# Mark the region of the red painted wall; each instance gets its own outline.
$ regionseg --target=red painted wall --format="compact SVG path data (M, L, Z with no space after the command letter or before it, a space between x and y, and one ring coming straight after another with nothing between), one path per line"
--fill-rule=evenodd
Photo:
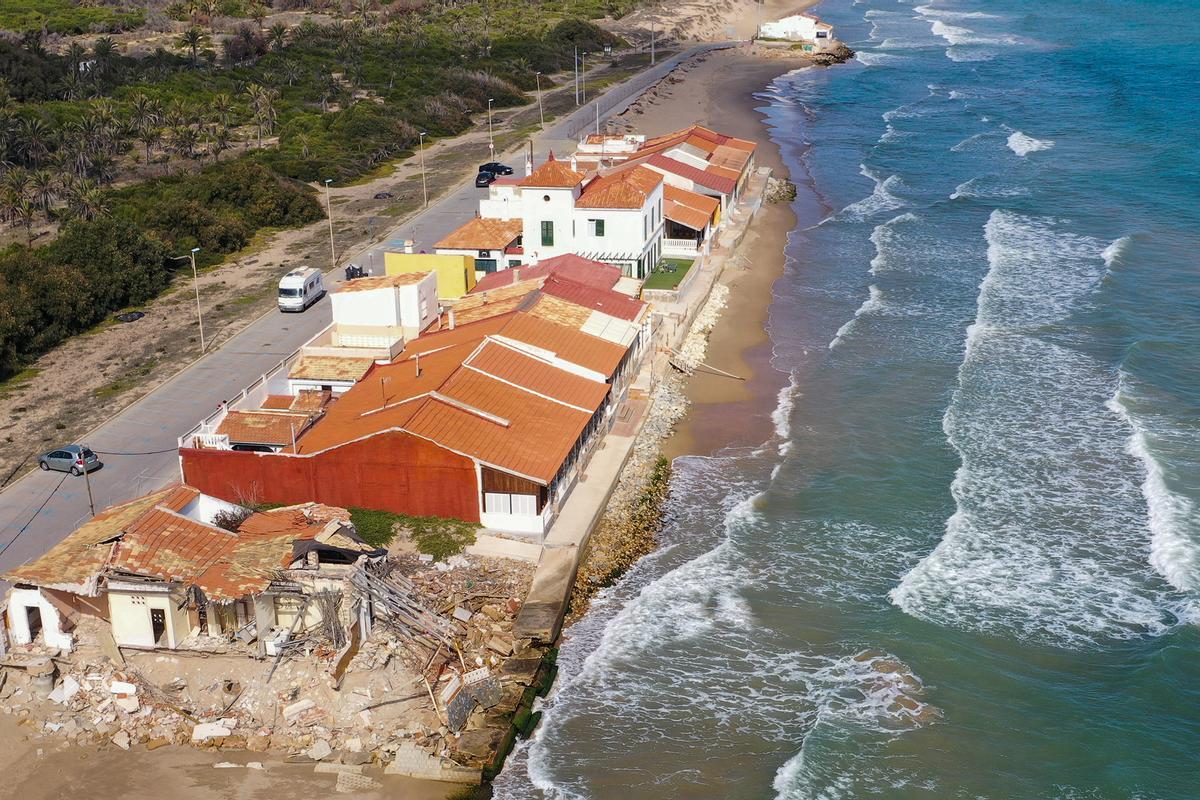
M413 515L449 517L479 522L478 487L473 461L406 432L389 432L310 456L299 456L218 450L181 449L184 481L204 493L232 502L299 503L311 501L342 507L359 507Z

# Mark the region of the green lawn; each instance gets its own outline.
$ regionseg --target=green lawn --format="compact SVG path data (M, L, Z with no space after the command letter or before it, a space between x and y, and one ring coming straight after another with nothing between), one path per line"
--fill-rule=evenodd
M653 272L645 281L643 288L651 290L672 290L677 287L694 263L693 259L668 258L664 260L658 271ZM674 271L667 271L673 267Z
M136 10L127 12L104 6L81 6L66 0L4 0L0 5L0 29L20 33L44 28L51 33L70 34L87 33L94 25L110 32L136 27L144 22L145 12Z
M437 561L460 552L475 541L477 525L459 520L434 517L418 517L360 508L350 508L352 522L361 538L369 544L379 547L386 547L400 530L406 531L421 553L432 554Z

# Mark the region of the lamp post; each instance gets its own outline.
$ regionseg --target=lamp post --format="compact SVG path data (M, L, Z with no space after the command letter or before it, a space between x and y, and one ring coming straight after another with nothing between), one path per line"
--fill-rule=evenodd
M423 155L424 149L423 141L428 132L419 132L419 154L421 173L423 196L423 203L426 208L428 205L428 199L425 166Z
M580 57L580 99L581 103L586 103L586 57L588 54L585 50Z
M574 79L575 101L577 106L580 106L579 87L579 54L577 44L574 49L574 60L573 64L574 68Z
M195 296L200 340L201 350L202 354L206 349L206 345L203 326L198 283L198 275L195 258L195 254L201 249L198 247L193 247L188 255L172 257L173 260L190 260L193 273Z
M494 159L494 145L493 124L492 107L494 100L493 98L488 98L488 119L489 141L489 151L492 158Z
M656 39L656 29L653 22L651 25L651 65L656 64L656 53L655 49Z
M600 99L598 96L595 102L595 132L598 136L600 132L600 111L599 107L600 103Z
M537 88L536 90L538 103L540 124L541 127L544 131L544 117L542 99L540 87L540 75L542 74L540 71L535 73L535 79L537 83Z
M336 255L334 243L334 232L332 220L330 190L330 184L333 179L324 179L326 194L327 214L329 233L331 256L331 269L336 267Z

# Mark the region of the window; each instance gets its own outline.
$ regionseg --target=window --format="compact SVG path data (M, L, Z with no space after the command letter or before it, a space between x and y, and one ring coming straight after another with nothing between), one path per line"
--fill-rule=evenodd
M533 495L514 494L509 496L511 500L512 512L515 515L521 515L532 516L537 514L537 498Z
M543 196L543 201L546 202L550 202L550 197L548 194Z
M594 236L599 237L603 237L605 234L605 220L601 219L589 219L588 222L589 233Z
M541 221L541 245L544 247L550 247L554 245L554 225L553 221Z
M489 492L485 494L485 513L496 513L511 514L511 502L509 494Z
M475 269L489 274L495 272L497 268L497 259L475 259Z
M648 217L644 216L643 219L643 230L644 228L643 236L644 238L648 236L649 230L649 226Z

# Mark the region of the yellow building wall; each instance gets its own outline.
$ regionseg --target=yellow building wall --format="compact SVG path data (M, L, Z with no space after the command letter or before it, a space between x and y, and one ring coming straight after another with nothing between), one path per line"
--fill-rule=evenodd
M437 271L438 299L455 299L463 296L475 286L476 281L473 257L461 255L417 254L386 252L383 257L386 275L406 274L420 272Z

